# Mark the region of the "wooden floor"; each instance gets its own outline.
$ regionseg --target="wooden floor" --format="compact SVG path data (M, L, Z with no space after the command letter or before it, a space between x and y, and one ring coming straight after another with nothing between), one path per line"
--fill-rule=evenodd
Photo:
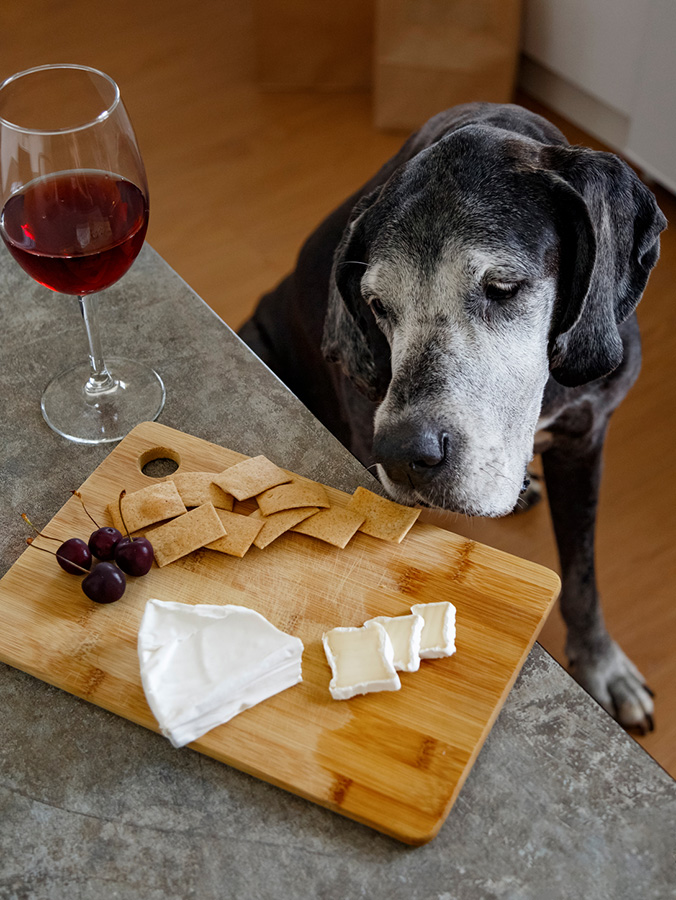
M250 0L201 0L193 5L177 0L118 0L93 16L90 1L36 0L28 17L24 3L7 0L0 11L0 78L32 65L50 62L79 62L102 68L118 80L139 138L151 185L151 223L147 239L176 270L234 329L240 326L260 296L289 270L302 240L324 216L398 148L405 135L376 132L371 123L370 97L365 93L260 93L255 86ZM676 233L664 234L662 256L638 311L644 338L644 369L637 385L614 417L607 447L598 534L599 577L608 627L646 676L656 695L656 732L639 740L646 749L676 777L676 479L673 466L676 336ZM546 503L526 514L500 521L474 521L448 516L446 524L454 530L555 568L557 564ZM563 629L555 611L540 637L545 647L563 663ZM658 199L669 221L676 217L676 199L657 188ZM571 140L599 147L573 127L556 120ZM542 111L526 97L520 101Z

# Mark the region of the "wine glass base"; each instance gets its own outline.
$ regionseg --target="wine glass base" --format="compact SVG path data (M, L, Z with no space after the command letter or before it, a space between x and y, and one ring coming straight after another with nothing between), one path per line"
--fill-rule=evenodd
M166 394L164 385L159 375L149 366L128 359L110 358L106 363L113 380L112 387L106 390L92 391L85 389L91 374L90 364L86 363L78 365L56 376L47 386L42 396L41 405L43 417L52 430L71 441L86 444L102 444L120 440L140 422L156 420L163 408Z

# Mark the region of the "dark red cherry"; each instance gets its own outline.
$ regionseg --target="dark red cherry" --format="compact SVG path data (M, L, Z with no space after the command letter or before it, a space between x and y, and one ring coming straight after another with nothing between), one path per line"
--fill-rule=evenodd
M82 589L86 596L94 602L104 604L112 603L120 599L125 592L126 584L125 575L111 562L101 562L82 580Z
M82 575L84 570L90 570L92 562L92 555L87 544L82 540L78 538L71 538L62 543L55 554L59 565L68 573L76 575Z
M154 557L153 547L149 540L143 537L133 538L124 536L115 547L115 561L122 571L131 576L142 576L148 573L152 565Z
M121 532L116 528L109 526L99 528L91 534L88 542L88 546L93 556L103 561L108 561L114 559L115 547L122 538Z

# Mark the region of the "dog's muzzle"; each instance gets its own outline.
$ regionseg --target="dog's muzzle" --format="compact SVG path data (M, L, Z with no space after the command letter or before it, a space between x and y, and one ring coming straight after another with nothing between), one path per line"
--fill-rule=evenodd
M448 430L439 429L432 423L417 424L411 423L401 424L394 429L378 430L375 435L373 449L375 458L384 469L388 477L396 484L417 490L423 489L448 470L450 457L456 442Z
M402 503L435 507L469 515L498 516L511 512L525 487L526 467L510 476L504 474L497 460L490 456L477 460L472 458L467 436L434 420L401 419L375 429L373 452L382 481L395 500Z

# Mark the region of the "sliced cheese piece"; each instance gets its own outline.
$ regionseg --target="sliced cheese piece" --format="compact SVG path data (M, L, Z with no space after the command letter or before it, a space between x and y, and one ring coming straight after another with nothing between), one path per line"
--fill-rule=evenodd
M422 616L424 621L419 653L422 659L448 657L455 653L455 638L456 630L455 625L456 609L450 602L442 601L429 603L416 604L411 607L412 613Z
M414 672L420 668L420 645L424 622L423 617L415 613L393 617L379 616L367 621L364 625L369 626L378 623L384 627L392 643L394 656L393 660L395 669L399 671Z
M395 691L400 689L401 683L394 667L392 644L383 625L376 623L367 627L337 627L324 634L322 640L325 653L333 675L328 688L332 697L337 700L348 699L356 695L379 691Z
M149 705L163 733L175 747L182 747L241 712L303 680L301 666L303 645L299 638L283 633L256 611L237 605L195 605L150 599L146 605L138 636L138 651L143 688Z

